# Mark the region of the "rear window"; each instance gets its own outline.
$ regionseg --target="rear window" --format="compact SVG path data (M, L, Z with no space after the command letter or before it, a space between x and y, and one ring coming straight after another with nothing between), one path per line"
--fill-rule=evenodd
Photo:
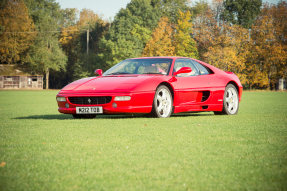
M204 75L213 74L213 71L207 67L193 60L192 59L193 62L197 67L200 71L200 73L199 71L200 75Z

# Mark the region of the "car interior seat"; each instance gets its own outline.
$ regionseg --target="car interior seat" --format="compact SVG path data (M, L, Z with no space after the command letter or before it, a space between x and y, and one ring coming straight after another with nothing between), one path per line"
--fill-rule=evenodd
M146 68L145 66L144 73L159 73L159 70L157 66L147 66Z

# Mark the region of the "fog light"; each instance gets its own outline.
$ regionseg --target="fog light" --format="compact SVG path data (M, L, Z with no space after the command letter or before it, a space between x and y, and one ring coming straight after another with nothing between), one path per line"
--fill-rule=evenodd
M116 96L114 100L117 101L128 101L132 98L129 96Z
M116 105L118 104L114 103L111 105L115 108L118 106Z
M58 97L56 98L58 102L62 102L66 101L66 98L64 97Z
M69 104L67 103L66 102L65 106L68 110L69 107Z

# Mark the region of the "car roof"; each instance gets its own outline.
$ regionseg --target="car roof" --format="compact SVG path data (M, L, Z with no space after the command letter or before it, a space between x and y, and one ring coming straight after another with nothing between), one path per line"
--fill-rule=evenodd
M184 58L191 59L187 57L172 56L158 56L156 57L145 57L131 58L129 59L155 59L160 58L171 59Z
M159 58L167 59L171 59L175 60L179 58L186 59L190 59L198 62L206 66L210 69L215 73L224 73L223 71L211 65L199 60L192 58L188 57L172 56L157 56L155 57L145 57L131 58L126 60L130 60L143 59L161 59Z

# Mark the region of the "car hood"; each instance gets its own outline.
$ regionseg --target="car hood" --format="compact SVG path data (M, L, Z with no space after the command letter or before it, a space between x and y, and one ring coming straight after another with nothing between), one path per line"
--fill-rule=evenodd
M82 93L111 92L128 92L132 91L139 83L156 76L152 75L123 75L121 76L104 76L87 78L81 79L71 83L64 87L61 91L61 93Z

